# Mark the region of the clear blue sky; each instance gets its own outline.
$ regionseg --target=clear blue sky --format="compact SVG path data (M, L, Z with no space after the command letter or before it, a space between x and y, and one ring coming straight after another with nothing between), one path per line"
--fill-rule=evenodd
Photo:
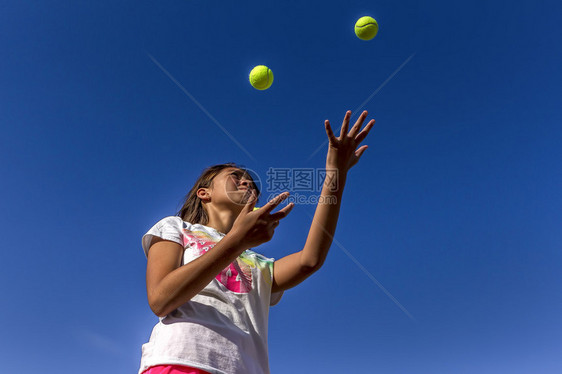
M377 123L364 143L370 146L349 175L334 244L324 267L304 284L288 292L270 314L270 360L272 373L562 373L562 229L562 89L562 51L559 2L439 1L171 1L23 1L0 2L0 177L2 243L0 360L5 373L137 373L141 349L157 319L147 306L144 277L146 263L140 237L158 220L173 213L204 167L232 160L257 171L265 185L268 168L323 168L326 149L313 153L325 141L324 119L338 129L346 110L366 109ZM257 250L276 259L303 247L315 206L300 204L278 227L274 239ZM268 91L255 91L246 80L252 66L268 64L276 78ZM369 14L380 23L379 35L365 43L352 33L356 18Z

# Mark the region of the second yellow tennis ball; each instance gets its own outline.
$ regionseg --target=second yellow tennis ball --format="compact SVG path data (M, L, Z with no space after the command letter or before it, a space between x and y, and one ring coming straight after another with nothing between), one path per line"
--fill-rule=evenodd
M355 28L355 33L357 37L363 40L370 40L374 38L378 32L378 24L375 19L369 16L363 16L356 21Z
M266 90L272 85L273 81L273 74L271 70L266 66L262 65L258 65L251 70L249 77L250 82L253 87L259 90Z

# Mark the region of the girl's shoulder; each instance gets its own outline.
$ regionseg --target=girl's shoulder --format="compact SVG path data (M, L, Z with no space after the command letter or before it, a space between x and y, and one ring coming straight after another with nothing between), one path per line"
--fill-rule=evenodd
M210 239L214 241L217 241L223 238L226 235L222 233L211 227L198 223L192 223L185 221L179 216L168 216L159 221L156 225L160 225L160 228L169 228L180 232L184 235L190 237L194 237Z
M193 224L189 222L185 221L179 216L168 216L163 218L153 226L157 228L172 227L178 229L182 231L194 231L201 228L210 229L200 224Z
M154 226L161 227L168 225L176 226L180 226L181 227L183 222L185 222L178 216L167 216L158 221Z
M157 237L166 240L172 241L181 245L183 245L182 227L182 221L180 217L174 216L169 216L162 219L152 226L142 237L142 245L145 255L148 255L149 249L153 242L153 238Z

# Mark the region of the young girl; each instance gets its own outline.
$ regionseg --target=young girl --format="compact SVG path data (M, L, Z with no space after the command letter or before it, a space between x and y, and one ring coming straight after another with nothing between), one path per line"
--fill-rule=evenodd
M245 170L235 164L214 165L204 171L186 197L185 203L178 215L163 218L143 236L142 243L147 259L146 281L149 306L159 319L152 332L149 342L143 345L140 373L151 374L207 373L222 374L269 374L267 340L268 308L279 301L284 290L296 286L321 267L327 255L335 231L344 187L349 169L357 163L367 146L358 147L375 123L373 119L360 131L367 114L363 112L349 132L350 110L344 117L339 138L335 136L327 119L325 125L329 143L326 165L327 173L319 201L330 201L318 204L306 242L302 250L275 261L250 250L271 239L280 220L286 217L293 207L292 203L274 213L274 209L289 196L288 191L278 195L258 210L253 210L260 192Z

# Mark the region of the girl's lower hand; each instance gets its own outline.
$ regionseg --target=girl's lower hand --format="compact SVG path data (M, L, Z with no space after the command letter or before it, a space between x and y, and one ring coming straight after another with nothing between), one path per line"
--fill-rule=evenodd
M374 119L368 122L364 129L360 132L359 131L368 113L364 110L348 133L349 119L350 121L351 111L347 111L344 118L341 129L340 136L336 138L327 119L325 122L325 126L329 141L329 148L326 163L326 168L336 168L343 172L347 172L351 167L355 165L368 146L364 145L357 149L357 147L365 138L375 123Z
M287 205L287 206L275 213L271 213L279 204L289 196L288 192L281 193L271 200L257 211L253 211L257 198L253 189L252 195L234 222L230 233L238 239L240 247L246 249L255 247L268 241L273 237L275 228L279 225L279 221L287 216L294 206L293 202Z

